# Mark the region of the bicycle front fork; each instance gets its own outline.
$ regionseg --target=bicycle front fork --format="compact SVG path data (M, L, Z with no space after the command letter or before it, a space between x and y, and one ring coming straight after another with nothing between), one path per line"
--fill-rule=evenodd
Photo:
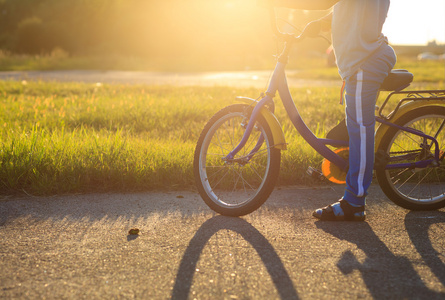
M271 103L273 104L273 99L270 95L265 95L256 105L253 110L243 136L240 142L227 156L222 159L225 161L233 161L236 154L244 147L247 142L254 127L256 121L261 110L266 104ZM255 146L249 153L246 157L243 158L247 163L253 156L261 147L264 141L264 137L261 133L260 137ZM273 105L272 106L272 113L273 111Z

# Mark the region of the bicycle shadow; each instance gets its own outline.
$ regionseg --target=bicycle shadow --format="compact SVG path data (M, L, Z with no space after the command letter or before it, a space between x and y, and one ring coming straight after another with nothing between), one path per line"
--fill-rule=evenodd
M444 299L445 293L436 292L429 289L416 271L408 258L396 255L380 240L368 223L344 222L325 222L317 221L316 226L331 235L341 240L345 240L356 245L361 250L365 253L366 257L361 263L357 258L350 250L344 252L336 265L345 276L357 270L361 273L363 280L374 299L379 299L386 298L390 295L397 294L399 299L410 299L414 298L433 299ZM420 244L428 240L427 234L421 237L419 236L418 232L424 233L428 230L428 226L419 228L418 224L414 224L413 219L407 218L407 229L414 244L423 251L422 257L430 256L435 250L432 248L431 241L428 241L430 248ZM443 265L437 257L433 259L429 258L427 265L438 264L431 269L438 278L444 283Z
M246 221L240 218L225 217L218 215L204 222L191 240L184 254L180 263L172 293L171 299L188 299L197 263L204 248L212 236L221 230L231 230L241 235L246 241L250 243L260 257L270 276L282 300L283 299L299 299L292 281L283 264L283 263L271 244L256 228Z
M438 211L438 216L433 217L426 212L418 212L410 211L405 218L405 227L411 240L417 251L436 277L438 278L441 284L445 286L445 264L438 256L445 256L445 253L440 253L434 248L428 232L432 224L445 223L445 212Z

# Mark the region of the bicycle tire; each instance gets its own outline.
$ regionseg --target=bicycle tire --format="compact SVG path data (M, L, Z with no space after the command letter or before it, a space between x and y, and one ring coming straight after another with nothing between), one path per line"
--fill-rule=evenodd
M225 162L223 158L236 147L243 135L246 125L249 120L253 107L242 104L235 104L222 109L213 116L205 126L198 140L194 155L194 173L196 186L205 203L214 211L224 216L240 216L248 214L259 208L267 199L273 190L279 173L281 156L281 150L273 147L274 143L270 127L264 118L260 114L248 141L244 147L234 158L246 158L255 145L262 134L264 138L261 148L248 162L238 161Z
M376 176L382 190L391 201L404 208L412 210L433 210L445 207L445 163L444 159L445 145L445 129L443 126L440 132L436 132L445 119L445 107L439 106L427 106L415 109L400 117L395 123L402 126L417 129L433 137L438 134L436 138L439 144L441 159L438 166L431 165L426 168L418 169L409 168L401 169L386 169L381 167L376 170ZM383 137L378 149L389 155L389 159L396 163L405 162L414 162L429 157L433 157L435 147L426 150L423 143L423 138L395 128L390 128Z

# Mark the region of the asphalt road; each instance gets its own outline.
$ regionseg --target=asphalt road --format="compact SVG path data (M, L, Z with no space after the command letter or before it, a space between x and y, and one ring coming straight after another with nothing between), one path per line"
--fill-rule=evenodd
M365 223L342 222L320 222L311 217L311 210L331 203L343 191L341 186L320 188L292 187L275 190L267 202L256 212L241 218L224 217L211 212L195 192L179 192L132 194L102 194L47 197L5 198L0 201L0 298L7 299L267 299L445 299L445 209L428 212L409 212L389 202L377 186L372 186L368 200L368 219ZM140 235L128 235L130 228L140 228Z

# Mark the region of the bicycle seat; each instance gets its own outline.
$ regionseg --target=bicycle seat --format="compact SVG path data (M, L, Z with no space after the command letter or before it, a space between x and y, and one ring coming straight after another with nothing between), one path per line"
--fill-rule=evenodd
M382 84L380 88L380 90L385 91L400 91L408 87L413 80L413 74L406 70L402 69L393 69L385 79Z

